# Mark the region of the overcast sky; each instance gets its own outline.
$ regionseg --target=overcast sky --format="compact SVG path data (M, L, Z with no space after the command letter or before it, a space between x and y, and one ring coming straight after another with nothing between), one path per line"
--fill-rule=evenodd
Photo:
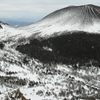
M19 19L23 21L23 20L27 21L31 21L34 22L39 20L46 16L48 14L58 9L60 9L66 7L70 5L77 5L92 4L100 6L100 0L0 0L0 16L1 20L2 18L14 20L12 19Z

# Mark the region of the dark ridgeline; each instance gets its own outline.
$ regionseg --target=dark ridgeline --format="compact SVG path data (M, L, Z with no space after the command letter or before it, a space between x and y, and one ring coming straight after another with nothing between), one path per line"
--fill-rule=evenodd
M4 29L3 28L0 24L0 29Z
M3 25L10 25L6 23L3 23L1 20L0 22L0 26Z

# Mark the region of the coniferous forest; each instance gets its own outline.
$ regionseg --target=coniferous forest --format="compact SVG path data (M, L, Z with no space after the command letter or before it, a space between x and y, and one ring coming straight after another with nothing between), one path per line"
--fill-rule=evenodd
M49 63L51 62L69 64L75 64L77 63L82 64L87 63L91 60L92 60L94 65L95 63L97 67L100 63L100 35L98 34L92 34L84 32L75 32L71 34L70 33L66 33L68 34L66 35L63 34L62 36L54 37L48 38L50 39L40 40L36 39L30 40L30 44L20 45L18 45L16 49L23 53L29 55L27 56L33 57L40 60L41 61L45 63ZM46 50L42 47L47 47L52 49L52 51Z

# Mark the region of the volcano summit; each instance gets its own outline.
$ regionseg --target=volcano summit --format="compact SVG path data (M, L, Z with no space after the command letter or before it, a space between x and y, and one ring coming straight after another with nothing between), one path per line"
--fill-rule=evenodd
M48 15L38 22L34 24L29 25L21 28L22 29L24 29L33 34L34 36L39 37L51 37L51 36L56 34L57 35L62 34L62 32L67 32L82 31L96 33L100 33L100 7L92 5L84 5L80 6L71 6L55 11L52 13Z

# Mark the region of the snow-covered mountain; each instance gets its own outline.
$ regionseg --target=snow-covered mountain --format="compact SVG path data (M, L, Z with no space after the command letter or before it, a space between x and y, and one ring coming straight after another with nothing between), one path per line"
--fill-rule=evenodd
M85 5L81 6L70 6L56 11L48 15L38 22L24 27L16 28L11 27L7 24L0 22L0 100L92 100L97 99L95 100L100 100L100 33L99 29L100 25L100 7L92 5Z
M0 41L4 41L5 39L5 41L9 40L13 40L14 41L20 38L25 38L29 37L30 34L27 34L29 33L23 30L16 29L11 27L7 24L2 22L0 22Z
M83 5L81 6L70 6L56 11L48 15L38 22L24 27L18 28L20 30L25 30L30 34L28 38L29 41L30 39L30 43L25 45L21 45L17 46L17 50L18 50L23 53L40 60L41 61L45 62L46 61L51 61L67 63L71 62L71 63L75 61L75 63L80 62L86 60L87 62L91 60L91 59L94 60L99 61L100 53L99 54L100 42L99 43L100 35L100 27L100 7L92 5ZM43 48L49 48L50 52L49 50ZM81 59L80 61L78 60Z
M99 30L100 24L100 7L92 5L84 5L80 6L69 6L65 8L55 11L45 17L41 20L37 22L23 27L17 28L15 29L19 31L19 32L16 33L19 34L20 34L24 36L26 35L26 31L28 36L26 37L39 38L37 37L43 38L47 38L61 35L68 32L83 31L91 33L100 33L100 28ZM18 30L26 30L23 32L21 32ZM21 34L22 33L24 34Z
M47 37L47 38L52 36L56 35L54 34L59 35L66 31L68 32L71 31L69 32L78 31L82 31L96 33L100 33L100 8L99 6L89 5L83 5L81 6L69 6L65 8L55 11L52 13L48 15L38 22L34 24L33 24L20 28L26 30L31 33L32 33L33 36L40 37Z

